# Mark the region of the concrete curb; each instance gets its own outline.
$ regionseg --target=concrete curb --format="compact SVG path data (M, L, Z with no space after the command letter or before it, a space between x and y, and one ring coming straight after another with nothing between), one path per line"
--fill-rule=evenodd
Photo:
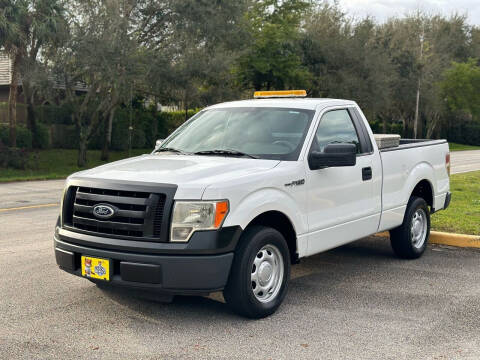
M480 236L467 235L450 233L431 231L429 243L433 244L453 246L455 247L480 248ZM383 232L375 235L381 237L389 237L389 232Z

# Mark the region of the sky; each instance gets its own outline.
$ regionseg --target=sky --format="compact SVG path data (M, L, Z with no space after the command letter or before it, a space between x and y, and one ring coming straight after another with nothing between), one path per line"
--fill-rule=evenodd
M339 0L339 6L351 16L361 18L371 14L377 21L382 22L393 16L401 16L407 13L411 13L419 9L431 14L442 14L447 16L456 12L463 15L466 14L468 18L467 22L472 25L480 26L480 0Z

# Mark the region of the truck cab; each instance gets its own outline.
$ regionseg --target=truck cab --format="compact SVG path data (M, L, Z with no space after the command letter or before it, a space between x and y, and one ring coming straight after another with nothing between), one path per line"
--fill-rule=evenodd
M147 289L165 294L206 294L222 290L226 300L238 314L253 318L265 317L277 310L286 295L291 266L303 258L382 231L390 231L393 250L397 256L408 259L420 258L426 248L430 230L430 214L447 207L450 201L449 182L449 150L446 140L402 140L395 146L380 150L365 117L355 101L305 98L303 91L288 92L259 92L255 99L218 104L201 111L178 128L150 154L115 162L71 175L66 182L61 212L54 235L56 261L61 269L98 283Z

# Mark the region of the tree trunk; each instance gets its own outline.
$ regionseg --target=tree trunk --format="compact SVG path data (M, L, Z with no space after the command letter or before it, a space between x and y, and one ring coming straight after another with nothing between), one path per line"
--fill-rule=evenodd
M422 71L421 68L418 77L418 79L416 97L416 106L415 110L414 127L413 132L414 130L414 139L417 139L418 126L419 110L420 95L421 81L422 75ZM424 38L425 34L424 33L424 28L421 35L420 36L420 51L419 62L422 63L423 56Z
M29 84L23 80L22 83L22 87L24 96L27 106L27 128L31 131L32 135L32 144L33 148L39 148L40 146L38 139L37 130L37 126L35 114L34 103L34 95L32 90Z
M19 68L20 55L16 54L13 61L12 72L9 95L8 106L9 132L9 143L11 147L16 147L16 125L17 121L16 110L16 106L18 95Z
M78 156L77 163L78 167L85 167L87 162L87 150L88 140L84 137L80 137L79 139L79 143Z
M401 133L402 137L406 137L407 135L407 124L406 120L404 116L401 116L402 128L402 133L403 131L402 135Z
M427 139L431 139L437 126L439 119L440 116L438 114L434 113L435 114L431 114L430 117L431 119L429 123L427 123L427 128L426 135Z
M415 116L414 121L414 139L417 139L418 124L419 112L420 92L421 80L419 76L417 87L416 100Z
M101 160L106 161L110 160L109 159L109 151L111 144L112 132L113 122L115 111L115 109L112 109L109 114L108 122L107 120L105 123L105 140L103 146L101 158Z
M157 104L158 102L156 96L155 99L154 97L155 105L153 112L154 117L153 115L154 120L153 125L153 144L154 148L156 146L156 142L158 139L158 116L158 109Z

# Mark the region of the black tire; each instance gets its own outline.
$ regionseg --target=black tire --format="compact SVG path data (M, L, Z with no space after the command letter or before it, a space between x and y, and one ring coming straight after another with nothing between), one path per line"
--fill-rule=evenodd
M427 202L422 198L412 196L409 201L407 207L402 225L390 231L390 237L391 245L395 254L399 257L405 259L415 259L422 256L426 249L430 234L430 213ZM423 243L412 235L412 223L417 212L422 216L422 210L426 218L426 230L425 236L421 236Z
M240 242L236 251L227 286L224 290L224 297L229 306L238 314L250 318L262 318L270 315L276 311L281 304L287 292L289 278L291 265L289 249L283 235L275 229L262 226L253 226L245 231L240 240ZM278 265L278 269L283 268L283 277L279 273L277 277L282 282L273 287L278 290L254 295L252 276L254 268L254 260L262 258L264 252L268 257L273 255L267 251L271 246L276 256L282 256L283 267ZM272 296L261 301L256 297L261 295ZM279 261L275 264L282 264ZM273 270L272 277L275 272Z

